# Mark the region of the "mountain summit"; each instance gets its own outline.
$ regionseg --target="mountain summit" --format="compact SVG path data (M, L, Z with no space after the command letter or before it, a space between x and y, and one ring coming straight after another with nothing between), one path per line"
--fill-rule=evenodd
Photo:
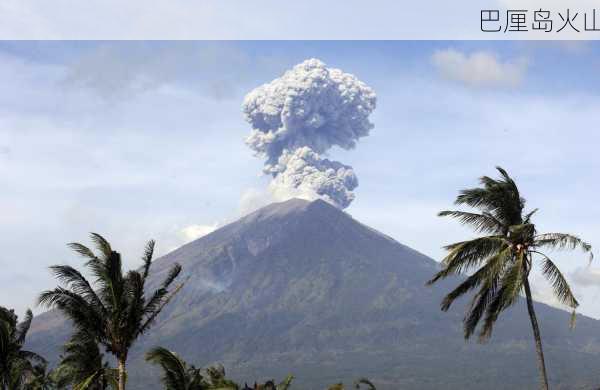
M439 304L444 294L459 278L428 288L424 284L438 268L435 261L358 222L346 213L320 200L311 202L294 199L270 205L157 259L151 280L156 284L174 261L183 266L186 285L162 314L156 327L135 346L130 365L130 386L134 388L159 388L157 372L142 360L143 352L157 344L176 351L189 361L199 365L222 362L233 378L251 381L295 374L294 389L323 389L329 384L362 376L371 378L379 389L492 389L536 388L537 382L534 348L524 305L518 304L499 321L492 340L486 346L463 340L461 323L464 307L458 304L447 313L440 311ZM539 303L537 310L545 345L552 388L584 388L600 382L600 322L581 316L574 332L568 329L569 313ZM56 360L61 343L68 335L69 327L54 311L35 318L28 347Z

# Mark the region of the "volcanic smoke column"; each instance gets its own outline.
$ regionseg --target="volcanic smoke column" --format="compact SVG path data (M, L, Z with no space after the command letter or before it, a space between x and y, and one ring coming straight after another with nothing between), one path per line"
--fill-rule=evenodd
M335 145L347 150L354 148L358 139L367 136L374 125L369 121L369 116L376 106L376 95L372 89L352 75L333 68L327 68L324 63L316 59L309 59L287 71L283 76L253 90L245 97L242 107L245 118L252 126L252 130L245 143L259 156L266 159L263 171L273 177L270 189L276 199L295 197L310 199L321 198L341 208L346 208L354 198L353 190L359 185L352 167L324 158L323 154Z

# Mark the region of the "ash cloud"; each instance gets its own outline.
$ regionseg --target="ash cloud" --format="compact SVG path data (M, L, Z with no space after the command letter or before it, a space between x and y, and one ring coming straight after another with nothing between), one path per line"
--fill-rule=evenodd
M330 68L317 59L309 59L297 65L280 77L251 91L245 98L242 107L245 118L252 126L252 130L245 143L260 157L265 158L263 172L273 177L269 187L276 200L294 197L310 199L321 198L341 208L347 208L354 198L353 190L358 186L358 179L351 167L324 157L328 150L335 146L348 150L353 149L360 138L368 135L373 126L368 117L376 106L376 96L373 90L354 76L338 69Z

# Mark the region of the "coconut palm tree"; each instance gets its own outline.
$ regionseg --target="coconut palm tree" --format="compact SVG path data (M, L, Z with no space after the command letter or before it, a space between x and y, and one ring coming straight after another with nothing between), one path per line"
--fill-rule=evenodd
M148 242L143 257L143 267L123 273L121 255L114 251L108 241L98 234L92 232L91 239L97 248L97 254L87 247L76 242L68 245L88 261L84 264L94 278L93 283L89 281L76 269L67 265L58 265L50 267L61 285L53 290L43 292L39 298L39 303L50 308L56 308L72 321L75 328L91 335L116 358L118 367L118 390L124 390L126 379L126 366L129 350L139 336L148 331L158 315L182 286L182 283L171 292L169 288L181 271L181 266L177 263L170 269L159 288L148 294L145 287L152 263L154 248L154 241Z
M59 388L64 388L71 385L73 389L82 390L105 390L110 385L116 388L117 384L118 373L104 361L104 357L94 336L81 331L76 331L71 337L69 341L63 346L63 354L59 363L55 371L55 377Z
M162 347L155 347L146 354L146 360L161 367L163 371L163 375L161 380L166 390L236 390L240 387L235 383L225 378L225 373L223 367L208 367L203 376L203 370L192 365L187 364L179 355Z
M31 310L27 310L25 320L19 324L18 317L13 311L0 306L0 385L2 389L12 390L19 388L24 385L25 381L32 371L34 364L45 364L45 360L36 353L23 349L23 346L33 318Z
M462 190L454 204L470 206L478 211L442 211L438 215L456 218L462 223L485 235L475 239L456 243L446 246L448 254L442 261L443 268L427 284L432 284L453 274L468 272L469 276L443 299L440 309L447 311L455 299L477 288L464 319L464 335L467 340L475 331L479 323L482 322L479 334L480 341L485 341L491 336L494 324L502 311L519 301L519 297L524 294L534 336L542 388L549 389L539 327L534 308L529 279L534 261L540 261L542 274L550 283L557 299L574 310L578 303L568 283L553 260L541 251L547 249L580 249L591 254L591 246L574 235L560 233L538 233L531 219L536 210L524 213L525 200L520 194L516 184L503 168L498 167L501 177L496 179L485 176L480 179L481 187Z

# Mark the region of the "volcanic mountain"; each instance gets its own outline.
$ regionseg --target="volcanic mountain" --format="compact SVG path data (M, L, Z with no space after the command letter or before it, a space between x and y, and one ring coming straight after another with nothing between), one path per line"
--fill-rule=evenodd
M152 281L157 283L173 262L179 262L184 269L185 286L162 314L156 326L136 344L129 363L129 388L159 388L158 369L143 362L143 352L158 344L175 351L197 366L220 362L226 367L229 376L242 381L278 379L289 373L297 376L293 389L318 390L342 380L348 383L358 377L368 377L381 389L536 389L538 377L531 331L524 305L520 302L501 318L491 341L483 345L463 340L461 322L465 302L460 302L447 313L439 311L442 296L461 278L445 281L433 287L426 287L425 283L439 267L435 261L356 221L351 216L324 202L293 199L282 203L272 204L164 256L156 261ZM600 322L580 315L574 332L568 329L569 313L537 303L551 384L554 389L591 388L600 385ZM61 345L68 335L69 325L54 311L36 317L30 334L28 347L56 361Z

